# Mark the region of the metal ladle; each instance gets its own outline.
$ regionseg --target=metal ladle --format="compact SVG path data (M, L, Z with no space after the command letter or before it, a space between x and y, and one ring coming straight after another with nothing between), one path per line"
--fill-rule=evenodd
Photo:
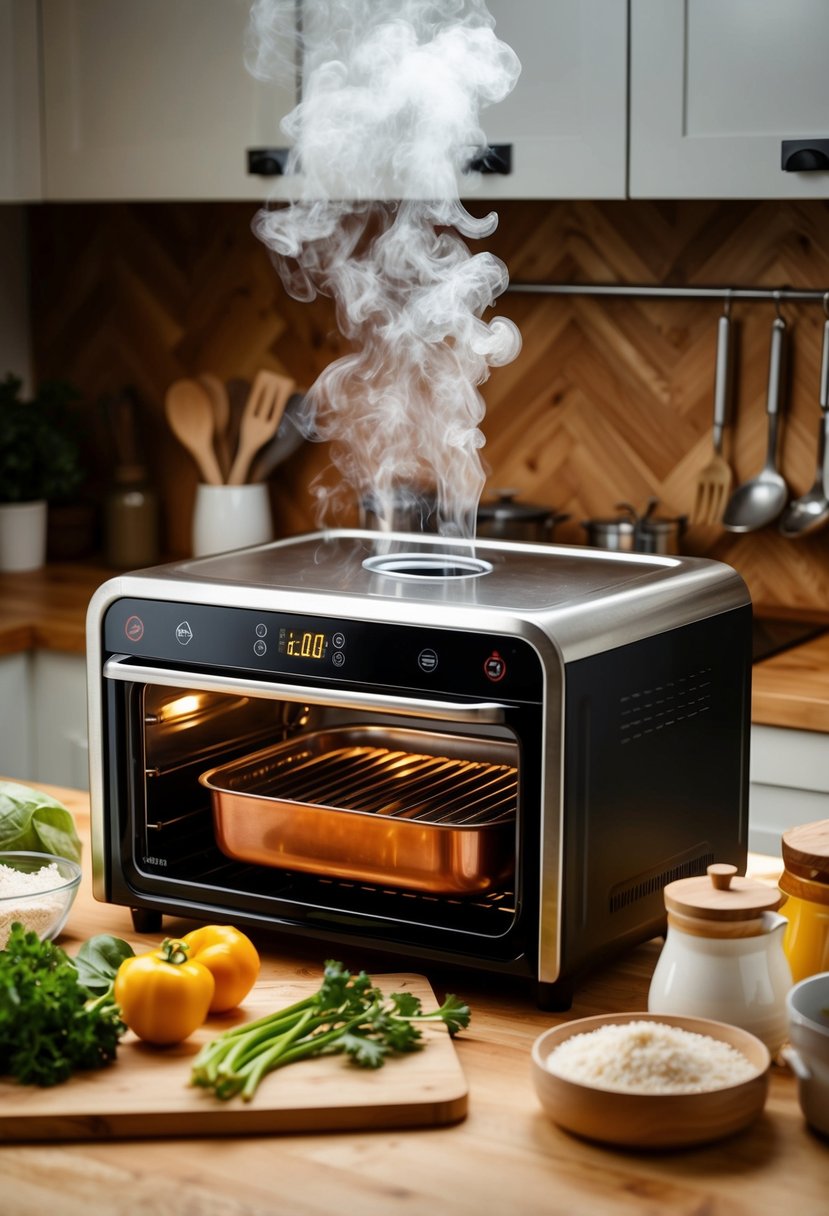
M767 398L768 438L766 461L759 474L736 489L728 502L723 518L723 525L729 531L743 533L757 530L776 519L784 509L788 496L788 488L776 465L778 422L782 382L783 344L787 323L778 315L773 323Z
M818 436L816 480L810 490L789 505L779 524L779 530L786 538L797 538L814 531L829 521L829 501L827 497L825 459L829 426L829 319L824 321L819 399L822 416ZM824 297L824 309L828 314L826 297Z

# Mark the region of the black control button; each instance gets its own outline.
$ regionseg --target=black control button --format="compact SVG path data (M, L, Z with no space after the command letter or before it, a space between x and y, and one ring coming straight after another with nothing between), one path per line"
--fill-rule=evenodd
M484 672L488 679L493 682L498 682L505 676L507 668L505 660L497 651L493 651L491 655L487 657L484 663Z
M265 655L267 651L267 645L263 640L259 639L253 645L254 652L257 656L261 657Z
M175 631L176 640L185 647L193 638L193 630L186 620L179 623Z
M332 657L332 662L335 667L342 667L345 662L345 656L342 651L338 650L333 652Z
M258 623L255 627L255 632L258 638L263 638L266 636L268 631L267 626L263 623Z
M345 635L341 632L337 632L332 635L332 644L336 650L341 650L345 647L346 641Z
M421 651L418 657L418 664L422 671L429 673L437 669L438 663L438 655L436 651L430 648Z

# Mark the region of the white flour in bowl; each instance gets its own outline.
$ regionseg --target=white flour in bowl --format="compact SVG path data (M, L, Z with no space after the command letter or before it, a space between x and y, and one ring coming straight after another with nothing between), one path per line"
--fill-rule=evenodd
M744 1055L729 1044L706 1035L691 1032L659 1022L635 1021L629 1023L609 1024L592 1031L572 1036L552 1051L546 1061L549 1071L568 1081L620 1091L653 1094L672 1094L704 1092L738 1084L756 1075L756 1069Z
M66 892L56 892L48 896L41 893L52 891L66 882L54 862L43 866L38 871L24 872L0 863L0 948L5 947L11 927L15 922L19 922L28 930L33 930L40 936L48 930L60 915L66 901Z

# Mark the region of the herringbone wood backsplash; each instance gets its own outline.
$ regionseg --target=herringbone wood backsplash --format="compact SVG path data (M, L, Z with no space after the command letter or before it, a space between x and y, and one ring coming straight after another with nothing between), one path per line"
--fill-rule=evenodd
M167 549L176 556L188 553L196 473L190 459L168 433L163 417L164 390L175 378L209 369L224 378L250 378L260 366L282 370L306 386L329 361L345 351L329 301L299 304L285 295L265 250L251 233L252 205L180 204L37 206L30 209L34 347L37 377L70 379L85 395L97 482L103 488L109 459L97 401L131 384L145 405L145 438L164 501ZM508 294L495 310L514 319L524 335L521 355L485 383L488 488L515 487L524 499L571 512L556 539L582 541L584 517L611 514L622 499L641 507L652 494L670 515L690 512L698 473L709 457L718 302ZM829 203L811 202L558 203L512 202L499 205L500 228L484 245L506 261L512 281L790 287L819 290L829 288ZM709 554L731 563L745 576L757 607L829 618L829 529L798 541L784 540L773 527L739 537L715 528L691 528L684 539L685 552ZM782 469L795 496L809 488L815 478L822 309L819 304L782 305L790 330L788 382L781 445ZM727 451L739 482L760 471L766 448L765 401L773 305L737 302L732 309L737 331L736 413ZM286 536L315 526L309 482L328 462L323 447L308 444L277 472L272 491L277 529ZM491 209L480 201L469 204L476 215Z

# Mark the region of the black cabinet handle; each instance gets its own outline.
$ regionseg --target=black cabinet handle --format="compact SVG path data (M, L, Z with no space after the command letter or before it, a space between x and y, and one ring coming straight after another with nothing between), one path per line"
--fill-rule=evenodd
M781 167L783 171L792 172L825 171L829 170L829 139L813 139L811 140L783 140L781 147Z
M509 175L512 171L512 145L508 144L490 145L477 153L466 166L465 171L492 174Z
M247 172L252 175L267 177L284 175L290 150L286 148L263 148L259 149L247 149Z

